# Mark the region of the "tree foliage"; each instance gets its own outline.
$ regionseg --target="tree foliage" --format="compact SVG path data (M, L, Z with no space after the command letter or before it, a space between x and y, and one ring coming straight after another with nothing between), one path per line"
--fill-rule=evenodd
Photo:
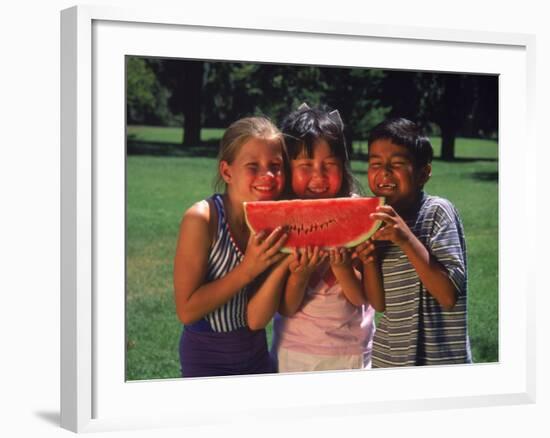
M372 127L388 116L402 116L418 122L431 134L442 135L443 158L450 159L454 158L454 138L458 135L477 137L495 137L498 131L498 80L496 76L383 70L378 69L304 66L260 63L218 62L191 60L129 58L127 63L128 123L183 124L185 136L182 142L184 146L200 143L200 127L225 127L238 118L251 115L265 115L278 122L289 112L305 101L311 106L323 106L339 110L346 125L346 136L350 145L353 140L365 139Z
M168 100L171 92L159 82L156 72L151 61L142 58L134 57L127 57L126 62L126 77L127 85L126 89L127 121L130 124L141 124L160 125L169 124L170 120L173 116L168 106Z

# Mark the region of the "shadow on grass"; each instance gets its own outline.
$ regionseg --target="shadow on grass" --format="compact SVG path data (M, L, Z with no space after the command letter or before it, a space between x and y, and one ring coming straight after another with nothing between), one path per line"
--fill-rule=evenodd
M216 157L218 152L219 142L215 141L202 143L197 146L185 147L180 144L165 142L148 142L133 140L129 138L127 142L127 155L143 155L152 156L175 157Z
M473 172L470 176L471 178L482 181L487 181L489 182L496 181L498 182L499 175L498 177L498 171L495 171L491 172Z

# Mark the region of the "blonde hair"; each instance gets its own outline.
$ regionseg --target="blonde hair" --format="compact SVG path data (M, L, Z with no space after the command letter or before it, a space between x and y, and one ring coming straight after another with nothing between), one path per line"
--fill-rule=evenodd
M237 120L226 129L220 142L220 146L218 154L218 168L221 161L226 161L229 165L234 161L242 146L248 141L253 138L279 141L281 145L285 166L285 171L288 162L283 134L268 118L262 117L248 117ZM227 186L218 172L214 185L215 190L218 191Z

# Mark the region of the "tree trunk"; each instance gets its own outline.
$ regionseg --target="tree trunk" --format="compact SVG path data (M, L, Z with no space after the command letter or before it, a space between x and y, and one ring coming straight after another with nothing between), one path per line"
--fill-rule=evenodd
M203 72L204 62L200 61L193 61L188 63L183 80L183 108L184 122L183 147L196 146L200 144L202 96L203 78Z
M456 131L451 124L446 124L443 126L441 126L441 159L446 161L450 161L454 160L455 156L455 145Z
M459 120L463 119L461 112L462 105L461 86L461 75L452 75L445 76L445 83L443 100L442 119L440 122L441 134L441 159L447 161L455 160L455 140L457 132Z

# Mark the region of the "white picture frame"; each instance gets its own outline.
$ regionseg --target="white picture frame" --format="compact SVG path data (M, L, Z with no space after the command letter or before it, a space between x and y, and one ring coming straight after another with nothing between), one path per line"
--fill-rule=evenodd
M192 425L254 420L267 421L280 417L299 418L430 409L532 403L535 399L535 329L534 288L528 287L532 269L525 258L513 258L513 247L525 246L515 232L534 212L511 205L510 199L521 199L525 205L534 204L534 192L525 189L536 182L535 173L527 171L527 154L512 154L512 146L520 143L527 152L536 150L531 123L534 117L534 35L404 27L267 17L225 19L218 15L156 10L131 10L103 7L80 6L61 11L61 152L61 232L62 236L61 309L61 426L76 432ZM500 80L499 175L519 174L514 183L505 178L499 182L499 363L491 364L308 374L132 382L124 382L124 156L124 92L123 57L133 55L360 66L499 74ZM369 391L356 391L360 384Z

